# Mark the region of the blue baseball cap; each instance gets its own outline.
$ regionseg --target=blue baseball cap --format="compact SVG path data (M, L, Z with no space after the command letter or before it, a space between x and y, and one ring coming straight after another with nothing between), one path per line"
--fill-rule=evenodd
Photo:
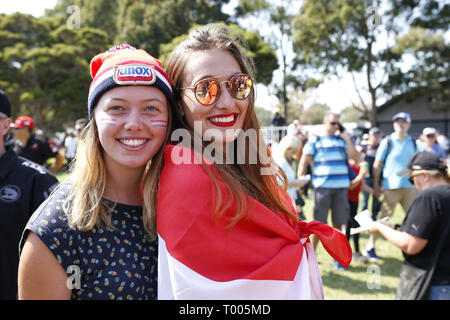
M411 118L409 114L405 112L402 112L398 113L392 117L392 121L394 121L400 118L405 120L406 122L411 123Z

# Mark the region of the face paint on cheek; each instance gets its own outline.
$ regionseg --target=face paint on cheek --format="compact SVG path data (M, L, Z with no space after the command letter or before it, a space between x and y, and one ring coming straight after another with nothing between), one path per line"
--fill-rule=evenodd
M98 124L100 125L115 126L117 125L117 119L113 118L101 118L98 120Z
M150 120L151 126L154 127L167 127L167 121L165 120Z

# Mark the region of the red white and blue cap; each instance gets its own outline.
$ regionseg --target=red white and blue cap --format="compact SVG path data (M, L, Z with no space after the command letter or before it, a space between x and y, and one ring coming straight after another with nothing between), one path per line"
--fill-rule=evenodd
M173 111L175 106L171 87L171 83L167 74L162 68L162 63L143 50L139 50L127 44L121 44L95 56L91 61L90 66L90 72L92 80L89 90L88 105L89 118L92 118L94 109L102 95L109 90L119 86L139 85L156 87L164 93Z

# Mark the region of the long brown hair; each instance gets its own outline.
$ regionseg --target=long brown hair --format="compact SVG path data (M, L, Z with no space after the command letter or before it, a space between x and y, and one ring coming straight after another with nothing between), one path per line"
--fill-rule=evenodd
M263 139L257 133L256 140L251 139L245 145L245 160L243 164L221 164L213 163L214 173L210 172L207 167L203 165L214 184L214 216L220 216L234 204L238 205L237 210L230 225L231 227L253 210L249 206L248 196L254 198L275 212L283 214L293 221L297 221L298 217L288 205L277 181L277 176L283 181L284 189L287 190L286 176L274 163L271 158L270 153ZM167 72L171 80L178 112L174 115L174 129L181 128L188 130L193 138L195 134L182 115L183 102L181 92L184 70L190 56L198 51L215 49L222 50L231 54L239 64L241 71L255 78L254 65L246 50L246 45L239 35L230 28L223 24L208 24L191 32L188 38L177 46L172 53L167 66ZM254 89L247 99L249 104L241 133L251 129L259 133L260 127L254 110L255 96ZM225 203L220 187L215 174L224 182L232 201ZM261 174L264 170L272 167L278 168L274 174ZM252 151L258 155L255 163L250 163L249 158ZM233 141L236 156L238 146ZM203 141L203 149L208 145Z

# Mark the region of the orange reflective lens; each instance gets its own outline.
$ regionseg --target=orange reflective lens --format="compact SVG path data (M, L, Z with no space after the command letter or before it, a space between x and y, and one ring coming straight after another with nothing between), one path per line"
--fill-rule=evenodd
M250 94L252 90L253 86L253 79L249 75L243 74L233 75L228 81L218 81L212 78L202 80L196 83L194 87L190 88L180 88L183 89L192 89L198 102L202 104L208 106L214 104L220 96L221 90L220 83L226 83L226 87L228 91L232 97L238 100L243 100L247 98Z

